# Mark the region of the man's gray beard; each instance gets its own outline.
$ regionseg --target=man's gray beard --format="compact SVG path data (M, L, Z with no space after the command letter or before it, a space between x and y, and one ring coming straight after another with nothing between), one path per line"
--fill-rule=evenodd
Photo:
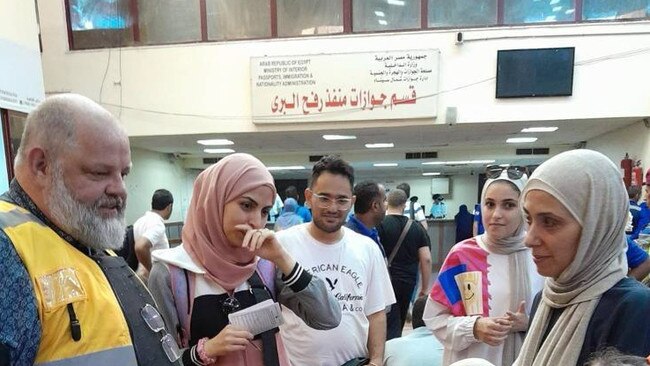
M75 199L65 185L59 169L55 169L52 186L48 199L48 207L51 215L61 229L89 248L100 250L108 249L115 250L122 248L126 227L124 216L124 204L120 198L112 198L104 195L102 198L90 205L83 204ZM120 203L117 216L110 218L103 218L99 212L100 206L116 201Z

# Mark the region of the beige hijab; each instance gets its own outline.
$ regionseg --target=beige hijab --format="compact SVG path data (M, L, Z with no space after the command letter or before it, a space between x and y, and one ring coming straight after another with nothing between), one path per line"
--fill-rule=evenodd
M620 170L603 154L589 150L574 150L559 154L541 165L532 175L524 189L523 200L530 190L541 190L553 196L563 204L582 227L576 255L572 263L556 278L547 278L542 294L542 298L515 366L575 365L580 354L589 322L601 295L626 276L627 264L625 255L626 243L624 232L628 201ZM542 341L553 308L565 308L546 338Z
M516 312L520 302L530 298L529 260L530 252L524 245L524 240L526 232L526 225L522 215L519 216L519 224L515 231L510 236L497 240L491 239L485 232L481 237L491 253L508 255L509 266L510 290L511 295L509 306L509 311ZM504 343L502 362L503 365L512 365L518 353L522 346L524 338L524 333L518 332L509 334ZM485 206L485 200L488 187L496 182L506 182L520 194L528 178L525 175L521 178L516 180L510 179L507 175L505 169L498 178L487 180L484 186L481 197L481 206Z

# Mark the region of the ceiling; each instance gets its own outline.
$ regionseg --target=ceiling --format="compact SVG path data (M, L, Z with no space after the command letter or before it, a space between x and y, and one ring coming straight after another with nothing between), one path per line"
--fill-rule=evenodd
M359 176L419 176L425 172L439 172L444 175L471 174L484 168L485 164L459 165L422 165L428 161L445 161L494 159L496 164L532 165L542 163L550 155L515 155L516 148L549 147L551 155L578 146L582 143L605 133L630 125L639 119L633 118L597 119L566 121L512 122L441 125L443 124L398 127L359 128L332 130L264 132L187 135L147 136L131 137L131 146L139 148L169 154L170 159L182 159L184 167L199 169L207 167L201 159L205 157L221 157L225 154L208 154L203 152L204 146L197 143L198 139L229 139L235 143L230 146L222 146L257 156L268 166L302 165L306 170L288 171L273 171L274 177L282 179L306 178L312 165L308 159L309 155L338 154L351 163ZM438 159L405 160L405 152L426 152L437 151ZM523 127L554 126L560 127L556 132L546 133L520 134ZM522 144L505 144L506 137L516 136L538 136L538 142ZM357 140L327 141L322 138L322 134L340 134L357 136ZM364 148L365 143L394 142L394 148L374 149ZM397 163L398 167L374 167L372 163Z

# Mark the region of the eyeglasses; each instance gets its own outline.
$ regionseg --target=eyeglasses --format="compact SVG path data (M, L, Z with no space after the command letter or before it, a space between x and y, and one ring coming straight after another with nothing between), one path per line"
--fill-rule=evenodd
M526 171L526 167L522 166L514 166L502 167L498 165L491 165L486 167L485 175L489 179L497 179L505 169L509 178L514 180L522 178Z
M161 345L166 355L170 362L174 362L181 358L182 354L173 336L166 331L163 319L158 311L151 304L147 304L141 309L140 313L145 322L153 332L157 333L163 330L163 336L161 339Z
M240 304L238 300L233 296L234 297L228 297L223 301L222 306L222 312L226 315L228 315L239 310L240 306Z
M320 208L325 209L330 208L334 203L339 211L346 211L351 207L352 203L352 198L339 198L333 199L329 197L324 195L320 195L312 192L312 196L316 199L316 205Z

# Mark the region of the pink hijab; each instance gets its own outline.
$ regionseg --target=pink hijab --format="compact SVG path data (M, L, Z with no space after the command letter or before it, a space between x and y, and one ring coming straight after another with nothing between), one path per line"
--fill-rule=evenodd
M221 286L227 291L231 291L248 279L256 269L256 256L247 250L230 246L223 229L223 217L225 204L245 193L261 186L268 187L272 202L276 195L276 191L273 178L261 161L251 155L240 153L229 155L199 174L194 184L193 196L189 207L186 221L182 233L183 245L193 260L205 268L207 277Z

